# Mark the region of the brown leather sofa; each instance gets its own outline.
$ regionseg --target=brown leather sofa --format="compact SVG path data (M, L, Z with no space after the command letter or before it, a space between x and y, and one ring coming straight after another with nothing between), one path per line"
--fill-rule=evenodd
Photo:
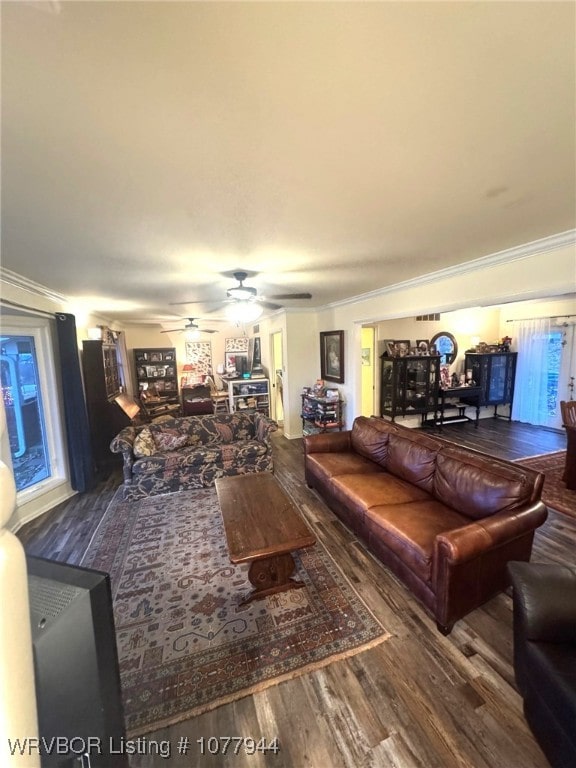
M374 417L357 417L350 431L317 434L304 437L306 482L323 497L332 511L348 525L377 557L393 571L433 615L441 632L448 635L456 621L508 586L507 561L529 561L535 531L546 519L547 511L540 499L544 475L519 465L454 445L447 441Z

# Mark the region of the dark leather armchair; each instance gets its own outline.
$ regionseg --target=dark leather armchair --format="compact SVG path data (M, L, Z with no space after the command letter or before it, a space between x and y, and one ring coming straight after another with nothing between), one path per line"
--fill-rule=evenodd
M517 685L524 700L524 713L532 731L553 768L574 768L576 762L576 568L549 564L510 562L508 568L513 588L514 666Z

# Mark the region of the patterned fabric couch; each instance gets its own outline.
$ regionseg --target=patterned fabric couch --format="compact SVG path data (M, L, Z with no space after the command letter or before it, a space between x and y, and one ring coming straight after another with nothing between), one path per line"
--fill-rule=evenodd
M142 426L128 426L115 437L110 446L111 452L123 454L124 500L134 500L147 496L211 486L218 477L273 470L272 449L270 434L277 429L276 423L259 413L235 413L231 414L206 415L178 418Z

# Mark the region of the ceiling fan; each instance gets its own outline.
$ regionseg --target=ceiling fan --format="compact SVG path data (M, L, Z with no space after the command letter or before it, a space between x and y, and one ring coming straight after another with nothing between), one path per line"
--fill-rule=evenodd
M268 297L258 296L256 288L243 285L248 276L247 272L239 271L233 273L234 278L238 281L238 285L227 290L227 298L216 302L210 301L195 300L180 302L173 302L172 305L204 303L232 304L257 302L262 308L273 309L279 309L283 306L270 300L312 299L312 294L307 292L299 293L276 294Z
M198 326L194 321L199 318L189 317L191 318L187 318L188 322L184 327L172 329L165 330L159 331L162 333L178 332L182 332L186 331L200 333L217 333L218 331L214 329L203 329Z

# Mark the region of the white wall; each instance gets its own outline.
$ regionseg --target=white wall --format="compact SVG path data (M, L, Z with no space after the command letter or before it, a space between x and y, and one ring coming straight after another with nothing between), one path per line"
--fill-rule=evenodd
M346 425L351 426L354 417L360 413L361 393L361 325L370 323L437 312L445 312L477 307L493 308L497 305L520 301L537 301L554 302L575 288L575 245L567 245L549 250L544 242L541 251L525 253L516 249L510 253L510 259L506 262L507 253L503 252L500 258L488 257L460 269L446 270L381 292L377 295L327 308L317 314L317 331L345 330L345 383L339 387L346 401ZM319 371L319 350L316 342L309 350L301 350L309 357L305 365ZM494 317L486 319L485 332L506 335L506 329L501 333L502 323ZM469 316L465 313L460 316L461 321Z

